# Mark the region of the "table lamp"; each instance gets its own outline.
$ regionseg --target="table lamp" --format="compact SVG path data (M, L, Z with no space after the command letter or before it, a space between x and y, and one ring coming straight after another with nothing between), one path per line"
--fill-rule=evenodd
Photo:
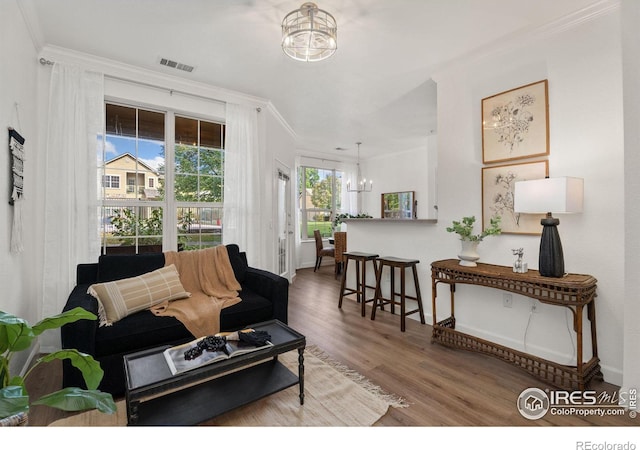
M563 250L557 228L559 219L552 217L552 213L575 213L582 212L583 206L583 179L570 177L559 177L515 182L514 199L514 212L518 213L537 214L546 213L546 217L540 220L543 228L540 244L539 259L539 271L542 276L559 278L565 275Z

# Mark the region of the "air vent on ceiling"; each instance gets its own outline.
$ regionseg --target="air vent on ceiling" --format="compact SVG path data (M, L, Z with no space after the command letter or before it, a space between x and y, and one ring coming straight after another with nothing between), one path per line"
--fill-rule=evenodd
M160 64L169 67L188 72L192 72L194 69L194 67L189 65L184 64L171 60L165 58L161 58L160 60Z

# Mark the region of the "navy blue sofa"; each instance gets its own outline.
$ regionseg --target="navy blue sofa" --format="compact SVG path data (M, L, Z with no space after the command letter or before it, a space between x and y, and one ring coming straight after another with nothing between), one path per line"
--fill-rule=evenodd
M125 381L122 355L162 345L177 345L194 339L193 335L176 318L155 316L148 309L129 315L110 326L98 327L98 321L82 320L63 326L61 330L62 348L73 348L93 356L101 365L105 375L99 389L118 397L125 393ZM288 296L289 281L275 274L248 266L246 256L235 244L229 244L227 249L235 275L242 288L239 294L242 301L221 311L220 324L222 331L232 331L244 328L248 325L276 318L287 324ZM66 311L78 306L98 315L98 301L86 292L92 283L106 282L140 275L164 267L165 261L163 253L130 255L101 255L97 263L77 265L77 284L70 294L63 310ZM63 387L85 387L80 371L65 360L63 364Z

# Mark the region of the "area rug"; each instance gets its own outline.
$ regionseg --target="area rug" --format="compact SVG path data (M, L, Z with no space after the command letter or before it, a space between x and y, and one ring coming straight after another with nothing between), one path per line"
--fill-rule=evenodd
M305 391L304 406L299 403L299 387L295 386L225 414L202 424L213 426L276 427L332 426L337 427L360 427L374 425L387 411L391 407L399 408L409 406L405 400L384 391L361 375L333 360L315 346L310 346L305 349ZM107 415L92 411L79 414L54 422L49 426L126 426L126 410L124 399L117 403L118 409L116 414ZM297 352L289 352L279 356L279 360L291 370L297 373Z

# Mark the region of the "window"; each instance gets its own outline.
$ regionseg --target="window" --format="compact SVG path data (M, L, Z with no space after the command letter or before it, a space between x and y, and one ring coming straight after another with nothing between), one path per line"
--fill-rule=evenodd
M185 117L175 116L175 178L174 195L177 207L178 233L178 242L185 248L191 249L214 246L222 243L223 182L224 156L224 125Z
M110 187L103 191L102 226L101 238L103 253L130 253L162 251L164 202L161 197L147 198L145 194L145 180L150 174L160 179L163 175L165 156L165 113L109 103L106 106L106 131L103 155L103 171L111 175L105 175L105 188ZM121 187L120 178L125 180L126 185Z
M301 167L299 173L299 210L301 215L300 220L301 227L300 232L302 239L312 239L314 230L318 229L325 238L332 235L332 222L336 212L341 211L341 190L343 174L339 171L312 167Z
M120 181L119 176L109 175L105 175L103 178L103 187L108 188L118 189L120 185Z
M102 221L101 238L103 253L139 253L164 251L163 245L178 245L178 249L193 249L217 245L222 242L222 205L224 157L224 125L188 117L177 116L171 111L154 111L130 106L106 103L106 130L103 157L103 199L101 211ZM166 142L165 126L174 127L176 142ZM172 177L166 177L166 170L171 170ZM120 178L126 181L121 187Z

